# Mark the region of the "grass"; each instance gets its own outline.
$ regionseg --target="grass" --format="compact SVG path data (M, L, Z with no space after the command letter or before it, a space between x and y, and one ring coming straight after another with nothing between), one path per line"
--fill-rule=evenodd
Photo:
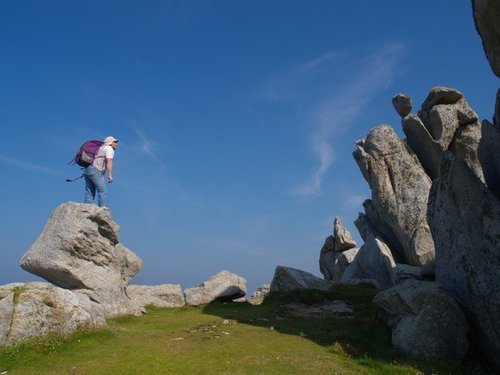
M32 339L0 350L0 373L19 374L381 374L459 374L465 370L458 364L418 362L406 359L391 349L389 332L376 317L377 313L371 302L376 291L369 286L344 286L335 288L331 293L311 292L292 293L270 296L260 307L244 303L216 303L204 306L167 309L148 308L148 313L141 317L124 317L110 320L108 328L94 331L79 331L68 337L54 336ZM275 311L281 303L293 301L310 304L320 302L325 298L348 300L354 307L354 319L283 319L276 316Z

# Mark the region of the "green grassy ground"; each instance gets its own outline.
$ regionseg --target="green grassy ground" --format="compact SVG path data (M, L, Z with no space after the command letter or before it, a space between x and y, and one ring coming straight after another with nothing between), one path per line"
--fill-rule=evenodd
M464 369L458 365L418 362L405 359L392 350L390 344L390 333L376 317L376 310L370 303L376 291L366 286L346 286L335 290L327 296L317 292L299 293L277 296L268 299L260 306L239 303L213 304L205 306L168 309L149 308L147 314L141 317L125 317L111 320L107 329L90 332L79 332L69 337L58 337L54 336L34 339L0 351L0 373L15 374L432 374L461 374ZM312 303L323 301L324 297L348 300L354 307L355 314L353 319L279 319L275 313L281 303L293 301Z

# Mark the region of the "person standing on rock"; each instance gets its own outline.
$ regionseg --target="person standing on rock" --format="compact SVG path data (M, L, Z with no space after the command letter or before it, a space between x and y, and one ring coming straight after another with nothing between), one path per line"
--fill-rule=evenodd
M107 207L107 190L105 185L104 176L107 170L108 179L108 183L113 182L113 161L115 150L118 144L118 140L112 136L109 136L104 139L103 144L99 149L91 165L86 168L84 172L85 182L85 203L93 203L97 192L98 205L101 207Z

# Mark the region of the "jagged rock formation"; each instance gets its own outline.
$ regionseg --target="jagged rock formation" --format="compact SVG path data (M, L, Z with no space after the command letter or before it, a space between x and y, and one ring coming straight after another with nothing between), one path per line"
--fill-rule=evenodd
M249 303L253 305L258 305L262 304L266 296L269 294L270 290L270 284L264 284L260 286L257 289L251 296L248 300Z
M500 267L500 150L500 127L498 123L500 92L497 96L493 123L484 120L482 124L459 90L438 86L431 90L417 115L406 113L412 99L400 93L392 101L402 118L402 127L408 139L402 141L389 126L383 125L371 130L365 140L358 142L354 156L372 191L372 200L364 201L365 214L361 214L356 225L365 242L353 262L343 275L343 279L358 277L376 278L382 285L394 287L384 292L390 303L382 306L389 312L393 309L411 311L410 317L400 319L397 325L391 323L394 345L406 353L423 358L430 358L425 349L434 345L436 358L461 360L466 350L468 324L456 314L451 327L441 323L436 326L450 328L451 333L440 333L443 343L436 338L432 326L425 326L443 306L426 307L426 304L397 308L389 305L401 300L402 286L412 291L420 289L415 300L435 299L436 287L430 288L424 278L433 278L445 287L439 294L446 292L457 302L471 325L471 336L496 368L500 370L500 279L497 274ZM368 257L366 249L370 246L375 248ZM391 252L398 265L389 261ZM454 347L447 342L453 339L458 346ZM444 350L448 345L453 352Z
M365 212L367 219L371 225L389 245L397 262L420 266L434 259L434 245L431 233L426 218L428 193L431 186L431 180L422 167L412 150L399 138L391 127L387 125L382 125L371 130L365 140L357 141L357 149L353 155L365 179L368 183L372 192L372 199L365 202Z
M342 224L340 218L336 217L334 221L334 234L328 237L325 241L323 248L321 249L319 262L320 270L326 280L339 281L346 269L352 262L358 251L356 247L356 243L352 238L350 233Z
M430 197L429 220L435 241L437 255L436 260L436 280L445 286L449 292L461 305L473 327L473 335L491 360L500 368L500 279L499 275L500 265L500 201L483 183L471 169L459 158L450 152L445 154L439 176L434 183Z
M484 50L492 70L500 78L500 3L496 0L472 0L473 13L476 27L478 32L481 36Z
M145 285L129 285L127 288L127 294L133 302L136 305L144 307L150 305L161 308L165 308L180 307L185 305L184 295L179 284L162 284L153 286Z
M407 137L408 144L415 153L428 175L434 180L438 175L443 153L448 150L452 150L464 160L475 172L479 178L484 179L477 152L481 131L480 123L476 114L469 106L462 93L454 89L439 86L433 88L422 105L422 109L418 112L418 116L410 115L402 119L403 129Z
M395 348L408 355L429 360L447 360L460 362L463 358L468 349L467 333L469 329L467 322L463 313L456 302L451 298L439 283L408 280L394 287L381 292L375 296L373 302L382 309L380 314L385 323L392 328L392 343Z
M91 300L87 295L57 287L48 283L34 282L32 283L18 283L5 285L0 287L0 345L9 345L31 337L40 336L48 333L67 334L74 332L78 327L91 328L106 326L105 311L101 305Z
M358 252L352 263L347 268L341 277L341 281L345 282L352 279L375 279L380 287L392 286L392 270L396 265L391 252L389 248L383 240L377 234L368 221L366 215L360 214L355 224L362 237L364 243Z
M21 259L20 264L23 269L43 278L57 286L87 294L91 299L100 303L103 307L108 317L129 314L138 314L142 311L130 301L125 291L127 285L142 267L142 260L119 242L119 226L113 221L109 210L90 204L82 204L69 202L61 205L54 211L41 235Z
M203 304L207 304L216 301L229 301L244 297L247 291L247 283L245 279L235 274L225 270L222 270L198 286L186 289L184 292L185 300L187 305L195 306Z

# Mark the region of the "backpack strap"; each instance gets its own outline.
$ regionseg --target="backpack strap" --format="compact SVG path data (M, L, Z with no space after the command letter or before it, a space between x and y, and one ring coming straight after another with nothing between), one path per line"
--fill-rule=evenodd
M84 177L84 174L82 174L82 175L73 179L67 179L64 181L69 182L74 182Z

